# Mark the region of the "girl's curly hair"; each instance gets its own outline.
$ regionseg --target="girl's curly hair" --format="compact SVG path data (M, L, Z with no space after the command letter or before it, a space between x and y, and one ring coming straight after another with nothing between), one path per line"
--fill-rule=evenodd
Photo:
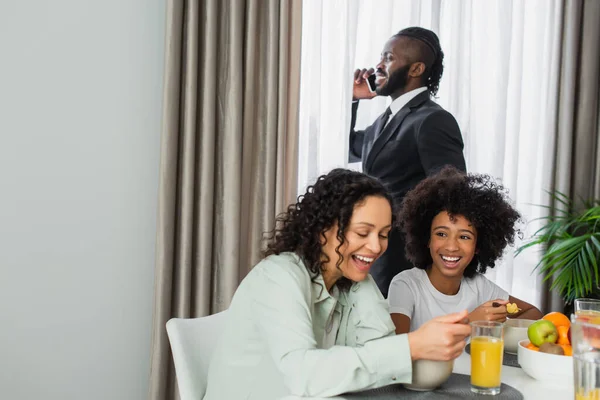
M464 216L477 229L477 238L476 247L478 251L463 273L469 279L478 273L485 273L488 267L493 268L496 261L502 254L508 244L513 244L516 235L520 236L521 232L516 228L516 223L521 220L520 214L509 202L505 189L500 183L496 183L489 175L477 174L466 174L448 165L436 174L425 179L405 196L399 216L401 228L406 235L406 256L417 268L428 269L433 261L428 247L432 222L435 216L444 210L451 216Z
M286 212L281 213L276 220L276 226L266 237L267 244L264 256L289 252L294 252L302 259L313 279L321 273L323 264L330 261L322 250L323 246L321 240L325 240L325 232L337 222L338 226L337 239L341 242L335 249L340 258L335 266L342 264L343 258L339 250L346 242L345 233L355 207L363 201L367 196L377 196L387 199L393 210L393 201L385 187L376 179L359 172L337 168L327 174L319 177L314 185L308 187L305 194L299 196L296 203L289 206ZM343 277L336 284L342 289L346 289L353 283ZM395 215L392 211L393 225L395 222Z

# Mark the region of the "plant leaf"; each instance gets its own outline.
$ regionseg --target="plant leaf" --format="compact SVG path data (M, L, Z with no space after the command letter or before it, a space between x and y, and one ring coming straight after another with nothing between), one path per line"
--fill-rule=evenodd
M600 199L590 200L577 199L573 200L566 194L555 190L548 193L553 204L537 206L549 211L549 215L542 215L533 221L539 221L540 225L529 239L516 248L515 257L534 246L543 253L534 269L543 277L543 281L552 280L551 288L557 290L561 295L568 302L577 297L586 296L600 289Z
M586 251L588 255L592 269L594 273L595 284L597 285L600 283L599 278L598 264L596 260L596 257L593 250L590 241L594 239L592 235L591 240L587 242L586 243Z

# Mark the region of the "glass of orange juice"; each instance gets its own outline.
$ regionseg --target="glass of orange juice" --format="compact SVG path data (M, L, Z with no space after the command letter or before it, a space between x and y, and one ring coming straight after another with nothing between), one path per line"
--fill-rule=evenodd
M574 378L575 400L600 400L600 326L596 323L585 322L585 320L577 316L572 316L571 335L573 352L574 370Z
M479 394L496 395L500 393L501 387L501 374L503 359L503 324L499 322L487 321L474 321L471 324L472 333L471 331L470 351L471 357L471 391Z

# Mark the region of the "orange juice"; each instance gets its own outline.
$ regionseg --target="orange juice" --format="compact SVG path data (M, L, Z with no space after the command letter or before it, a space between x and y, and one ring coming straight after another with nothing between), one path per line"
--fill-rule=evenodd
M575 396L575 400L600 400L600 389L593 389L593 390L586 392L582 390L577 391Z
M594 324L600 324L600 313L599 311L591 310L583 310L575 312L577 319L583 322Z
M471 384L478 387L487 388L499 387L501 383L501 372L503 357L503 340L493 337L481 336L479 337L473 337L470 344L471 362Z

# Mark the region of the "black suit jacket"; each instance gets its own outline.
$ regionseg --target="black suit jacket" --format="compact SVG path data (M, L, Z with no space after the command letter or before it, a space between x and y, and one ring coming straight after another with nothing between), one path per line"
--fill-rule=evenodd
M401 206L402 200L408 191L412 189L424 178L449 164L466 172L466 167L463 152L464 145L458 124L452 115L430 99L427 91L419 94L400 110L396 114L389 123L376 138L377 133L385 123L383 114L370 126L361 132L354 129L358 102L353 103L350 137L349 162L362 161L363 172L380 180L390 191L397 207ZM393 231L390 236L387 250L372 266L371 273L386 298L391 280L398 272L413 267L404 257L404 242L401 232Z

